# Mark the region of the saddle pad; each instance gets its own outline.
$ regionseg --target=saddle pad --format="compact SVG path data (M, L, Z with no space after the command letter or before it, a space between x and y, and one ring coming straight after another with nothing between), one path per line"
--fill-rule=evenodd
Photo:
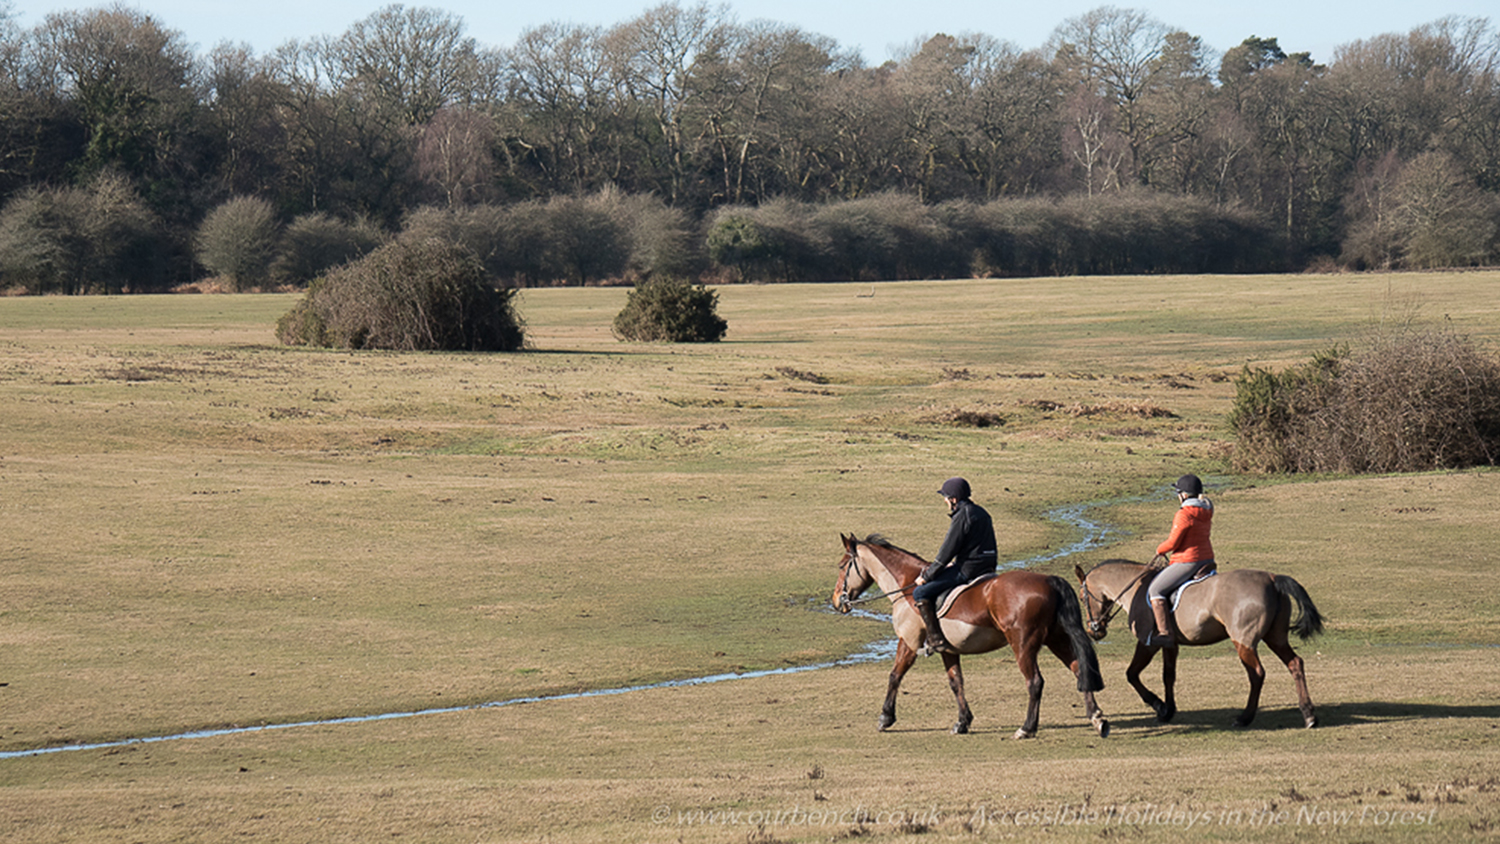
M1198 575L1179 586L1173 593L1171 599L1171 609L1175 613L1185 590L1190 587L1205 581L1218 573L1216 568Z

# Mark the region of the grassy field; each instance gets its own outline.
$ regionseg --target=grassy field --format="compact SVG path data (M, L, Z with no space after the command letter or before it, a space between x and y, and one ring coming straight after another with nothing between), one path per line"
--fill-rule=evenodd
M1005 840L1045 833L1061 840L1201 838L1230 841L1483 839L1500 836L1500 567L1500 474L1488 470L1367 478L1270 478L1229 474L1224 419L1240 367L1298 364L1328 346L1407 319L1443 324L1500 348L1500 274L1103 278L721 288L726 342L695 347L618 344L608 331L623 289L528 290L519 299L532 349L509 355L353 353L276 347L272 328L295 296L0 299L0 754L240 727L419 712L428 714L0 758L0 825L8 841L650 841ZM966 660L975 732L952 737L953 701L936 663L922 662L906 680L894 731L874 730L889 665L877 662L766 676L758 672L836 661L890 635L888 624L826 612L843 532L876 533L930 556L947 526L936 485L963 473L996 520L1003 559L1030 560L1077 541L1078 530L1047 515L1080 502L1115 528L1109 545L1037 564L1060 575L1112 555L1146 560L1171 521L1170 481L1187 470L1206 476L1220 504L1214 539L1223 567L1262 567L1297 577L1330 620L1327 635L1301 646L1323 728L1302 731L1289 678L1270 654L1260 719L1247 731L1229 728L1247 688L1229 645L1183 652L1175 723L1158 726L1121 676L1131 650L1118 633L1100 646L1112 738L1094 737L1065 668L1050 663L1038 739L1009 739L1024 713L1024 686L1007 653ZM752 678L497 706L486 704L749 671Z

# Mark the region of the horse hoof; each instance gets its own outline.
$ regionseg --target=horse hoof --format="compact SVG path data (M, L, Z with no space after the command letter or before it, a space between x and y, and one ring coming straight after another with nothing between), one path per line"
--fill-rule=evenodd
M1021 740L1035 737L1036 733L1035 731L1028 731L1023 728L1017 730L1013 737L1014 739Z
M896 719L892 716L883 715L879 718L878 725L878 731L883 732L885 731L895 723Z
M963 735L969 733L969 725L964 723L957 723L951 728L951 733L955 735Z
M1110 733L1110 723L1105 719L1099 719L1094 725L1100 738L1108 738Z
M1234 719L1233 724L1234 728L1246 728L1253 722L1254 716L1247 717L1239 716Z
M1171 710L1164 708L1156 710L1156 722L1163 724L1170 723L1175 716L1175 710Z
M1305 720L1305 727L1308 729L1312 729L1317 727L1319 722L1316 716L1308 716Z

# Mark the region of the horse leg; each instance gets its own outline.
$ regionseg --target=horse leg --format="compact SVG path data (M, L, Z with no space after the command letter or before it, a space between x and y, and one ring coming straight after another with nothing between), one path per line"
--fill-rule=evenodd
M1248 645L1235 642L1237 652L1246 670L1250 684L1250 691L1245 710L1233 720L1236 727L1246 727L1253 721L1257 713L1259 701L1265 675L1265 671L1256 651L1254 643Z
M1268 645L1284 663L1293 677L1298 697L1300 710L1307 728L1314 728L1319 724L1307 689L1304 662L1288 643L1267 640Z
M879 720L878 731L885 731L896 722L896 703L899 687L905 675L915 662L917 654L904 640L898 640L895 662L889 676L887 693Z
M1168 722L1175 712L1169 714L1163 701L1146 687L1141 679L1141 674L1154 658L1156 650L1137 644L1133 658L1126 672L1126 679L1143 701L1152 709L1159 723Z
M1013 736L1017 739L1035 737L1039 724L1040 702L1045 682L1036 660L1039 645L1024 643L1016 650L1018 666L1026 682L1028 697L1027 715L1023 724Z
M1086 708L1086 714L1097 733L1102 738L1108 738L1110 731L1110 725L1096 701L1094 691L1083 692ZM1075 676L1079 676L1082 670L1082 664L1074 652L1071 644L1064 638L1061 642L1049 643L1049 647L1062 663L1068 666Z
M951 688L958 706L958 720L951 729L952 734L967 734L973 719L972 713L967 703L964 691L964 685L959 656L957 654L943 653L943 660Z
M1179 649L1175 647L1163 649L1163 679L1165 700L1158 714L1158 720L1164 723L1169 722L1176 714L1175 689Z

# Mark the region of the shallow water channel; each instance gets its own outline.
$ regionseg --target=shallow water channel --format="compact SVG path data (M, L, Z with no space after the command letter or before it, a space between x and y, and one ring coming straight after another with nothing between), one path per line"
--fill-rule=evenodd
M0 752L0 759L5 759L83 750L107 749L163 742L319 726L364 723L495 708L516 705L609 696L655 689L692 686L814 671L894 658L896 644L895 636L888 636L842 658L819 663L766 670L724 673L647 684L552 695L519 697L477 704L254 726L208 729L158 736L129 738L109 741ZM1119 530L1091 517L1090 511L1124 502L1125 499L1066 505L1044 514L1049 521L1069 526L1078 533L1075 540L1057 549L1033 557L1004 563L1001 568L1023 568L1100 547L1121 537ZM851 615L890 622L888 615L857 609ZM823 611L832 611L820 600L817 607Z

